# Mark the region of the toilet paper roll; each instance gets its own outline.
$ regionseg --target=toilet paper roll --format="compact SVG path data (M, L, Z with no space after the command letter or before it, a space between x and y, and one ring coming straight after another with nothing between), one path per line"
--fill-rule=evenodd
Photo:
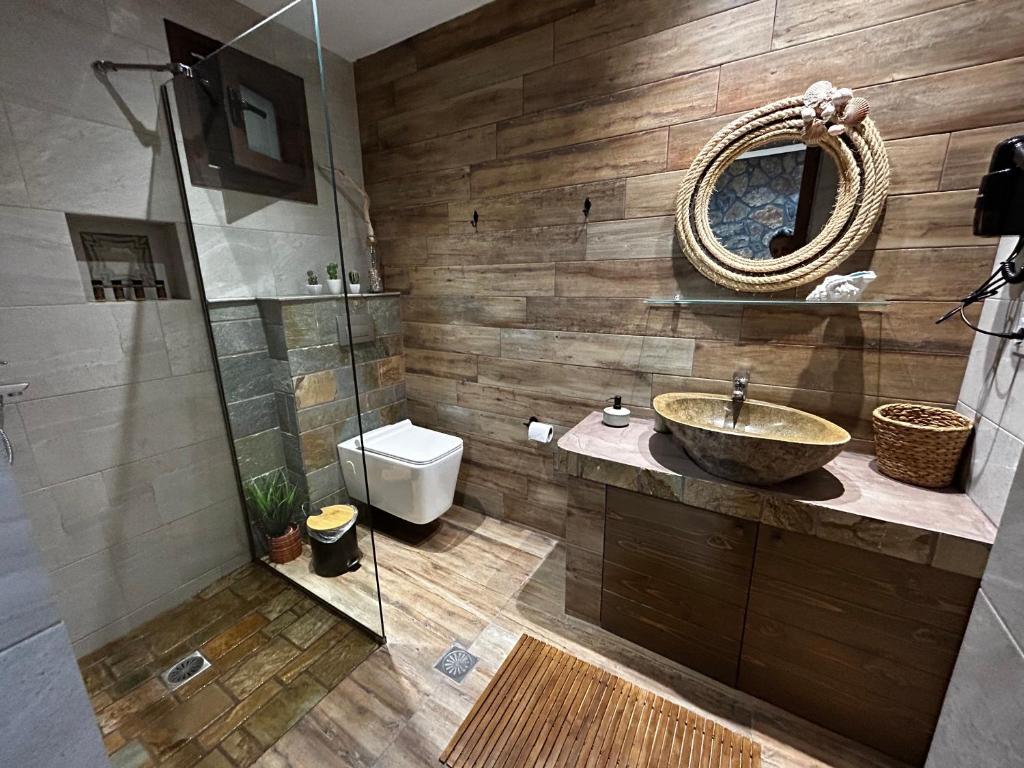
M534 421L528 425L528 439L543 443L549 443L553 437L553 428L550 424Z

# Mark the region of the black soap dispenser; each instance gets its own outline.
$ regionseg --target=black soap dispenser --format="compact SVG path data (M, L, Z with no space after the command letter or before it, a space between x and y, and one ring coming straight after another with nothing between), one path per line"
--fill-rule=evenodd
M630 419L630 411L622 406L622 399L619 394L609 399L614 405L604 408L603 414L603 423L608 426L619 428L628 426Z

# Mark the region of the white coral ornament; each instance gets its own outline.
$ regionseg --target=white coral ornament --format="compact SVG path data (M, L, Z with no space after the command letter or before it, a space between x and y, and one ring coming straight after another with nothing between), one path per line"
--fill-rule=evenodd
M878 276L872 271L861 271L845 275L834 275L826 277L824 281L813 289L811 293L807 296L806 301L811 302L843 301L855 301L859 299L867 285Z

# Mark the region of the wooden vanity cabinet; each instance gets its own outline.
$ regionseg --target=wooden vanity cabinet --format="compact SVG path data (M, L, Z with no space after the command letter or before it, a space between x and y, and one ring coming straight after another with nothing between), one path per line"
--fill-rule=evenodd
M600 594L600 624L608 630L675 661L910 764L923 765L979 583L979 579L752 521L606 486L604 540Z
M805 535L762 526L757 543L737 687L796 714L917 766L924 762L978 586L977 579Z
M604 555L600 620L604 628L704 674L731 685L736 685L747 598L753 564L756 523L608 486L606 500Z

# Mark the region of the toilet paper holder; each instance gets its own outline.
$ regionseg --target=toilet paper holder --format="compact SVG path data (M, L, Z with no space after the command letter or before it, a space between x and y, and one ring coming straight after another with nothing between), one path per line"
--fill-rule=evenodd
M533 423L539 421L539 420L536 416L532 416L527 420L529 421L523 422L523 426L528 426Z

